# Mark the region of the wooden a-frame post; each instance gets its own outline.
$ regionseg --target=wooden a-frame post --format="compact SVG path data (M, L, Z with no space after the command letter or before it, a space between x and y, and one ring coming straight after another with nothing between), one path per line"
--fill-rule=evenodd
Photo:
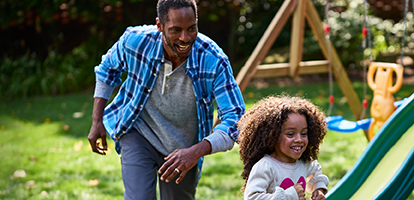
M350 107L354 115L356 120L359 120L362 112L362 104L352 86L348 76L339 58L335 49L331 43L326 41L324 29L320 18L313 4L310 0L285 0L280 9L276 14L251 55L236 77L236 80L242 92L252 78L286 76L297 76L300 74L307 74L324 73L329 72L329 62L331 62L333 74L344 95L347 99ZM294 11L291 39L290 54L289 63L270 64L260 65L261 61L265 57L289 18ZM305 24L305 18L311 28L313 33L317 40L323 54L326 60L322 61L302 61L303 43Z

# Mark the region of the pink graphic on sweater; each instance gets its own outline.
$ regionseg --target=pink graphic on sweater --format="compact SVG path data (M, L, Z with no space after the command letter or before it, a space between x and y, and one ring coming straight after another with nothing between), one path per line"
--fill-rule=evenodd
M282 188L285 190L290 187L296 184L289 178L287 178L283 180L280 186ZM305 190L306 188L306 182L304 177L302 176L301 176L298 181L299 184L301 181L303 189Z

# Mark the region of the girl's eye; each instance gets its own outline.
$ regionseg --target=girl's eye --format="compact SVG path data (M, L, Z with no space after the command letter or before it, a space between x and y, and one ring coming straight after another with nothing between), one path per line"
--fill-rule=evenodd
M291 133L287 133L287 136L292 137L294 136L294 133L290 132Z
M307 136L307 132L302 132L301 135L303 136Z

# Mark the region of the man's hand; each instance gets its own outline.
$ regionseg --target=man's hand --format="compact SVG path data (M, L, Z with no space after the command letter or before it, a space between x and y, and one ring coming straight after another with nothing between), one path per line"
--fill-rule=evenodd
M299 200L306 200L305 196L305 192L302 186L302 182L301 182L299 183L298 183L293 186L295 189L298 195Z
M165 158L166 161L157 172L161 175L161 180L163 181L170 182L176 175L180 174L176 181L176 184L179 184L183 179L188 171L194 167L198 162L199 158L203 156L211 153L211 144L207 140L203 140L203 141L189 148L176 150L170 154Z
M314 200L324 200L326 199L325 195L327 191L324 189L319 189L315 190L312 194L312 195L311 199Z
M93 152L103 155L106 155L105 151L107 151L106 131L102 121L98 122L93 122L88 138L90 144ZM100 144L99 138L100 138L102 142L102 147Z
M94 105L92 117L92 126L89 133L88 138L90 144L93 152L95 152L102 155L106 155L105 151L107 151L106 132L106 130L104 126L102 121L103 117L104 108L108 100L101 98L96 97L94 101ZM99 138L100 140L101 138L102 146L100 144Z

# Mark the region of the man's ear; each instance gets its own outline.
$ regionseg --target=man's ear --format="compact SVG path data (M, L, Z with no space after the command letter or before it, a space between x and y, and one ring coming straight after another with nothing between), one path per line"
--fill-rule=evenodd
M158 31L162 32L162 24L160 22L158 16L156 19L156 23L158 30Z

